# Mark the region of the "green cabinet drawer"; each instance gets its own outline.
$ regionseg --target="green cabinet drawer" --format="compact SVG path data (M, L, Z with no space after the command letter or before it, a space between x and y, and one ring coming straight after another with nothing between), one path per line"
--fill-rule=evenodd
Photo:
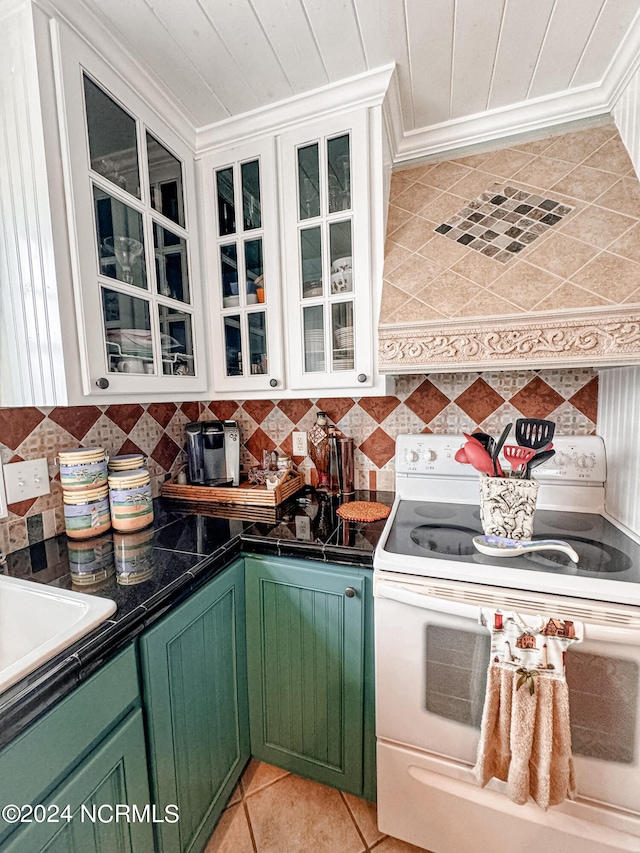
M139 702L139 691L135 648L129 646L0 752L0 803L32 804L43 802L45 798L98 743L120 718ZM0 841L16 829L0 819Z
M304 561L247 556L245 560L247 594L247 643L252 754L258 759L360 796L365 792L364 757L371 754L369 746L365 749L365 641L367 618L365 600L368 590L365 576L357 569L319 565Z
M132 811L121 810L119 820L115 820L115 805L137 807L138 814L145 818L144 807L149 805L149 791L142 717L142 711L136 710L79 765L68 779L41 802L44 810L36 810L32 822L22 824L0 849L0 853L104 853L154 853L153 826L150 816L143 820L134 819ZM51 820L42 820L43 815L47 815ZM61 812L52 810L55 805Z
M167 803L179 804L180 823L158 825L157 830L158 850L167 853L183 853L202 850L250 754L246 678L244 567L242 560L238 560L145 634L140 641L141 660L154 802L163 809Z

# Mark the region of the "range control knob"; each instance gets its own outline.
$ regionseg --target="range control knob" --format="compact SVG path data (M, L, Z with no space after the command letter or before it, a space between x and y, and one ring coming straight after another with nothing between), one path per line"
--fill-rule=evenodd
M429 449L425 451L424 457L426 461L431 462L435 461L437 457L437 455L435 451L431 449Z
M420 455L418 451L409 449L405 449L405 460L408 462L418 462Z
M593 456L589 456L584 453L577 458L576 463L579 468L584 469L592 469L595 464L595 459Z
M562 453L556 453L554 459L555 463L558 468L563 468L568 466L571 462L571 458L568 454Z

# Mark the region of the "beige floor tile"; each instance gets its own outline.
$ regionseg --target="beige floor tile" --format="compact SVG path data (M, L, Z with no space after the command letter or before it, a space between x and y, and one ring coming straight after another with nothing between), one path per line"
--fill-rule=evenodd
M370 846L385 837L379 830L377 824L377 809L375 803L371 803L347 793L343 793L342 795L364 838L366 843Z
M241 779L242 788L245 796L249 796L271 784L284 776L288 775L288 771L276 767L269 764L252 759L245 770Z
M243 804L239 804L231 807L224 811L216 828L206 847L205 853L255 853Z
M401 853L431 853L424 848L419 847L389 836L382 841L377 845L371 849L373 853Z
M365 848L344 802L337 791L319 784L289 774L277 782L251 796L246 801L258 853L309 853L363 853Z

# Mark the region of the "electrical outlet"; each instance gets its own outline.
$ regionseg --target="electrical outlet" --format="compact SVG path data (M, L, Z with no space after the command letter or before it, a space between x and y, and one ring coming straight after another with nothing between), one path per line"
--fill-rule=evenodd
M294 431L292 435L292 447L293 445L292 455L300 457L305 457L308 455L307 432Z
M4 474L7 504L10 504L50 493L50 484L47 458L4 464Z

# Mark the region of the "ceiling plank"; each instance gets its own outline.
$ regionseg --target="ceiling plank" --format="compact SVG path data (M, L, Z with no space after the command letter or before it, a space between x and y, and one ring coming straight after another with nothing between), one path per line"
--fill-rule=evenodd
M233 58L233 66L222 71L227 80L227 84L232 83L237 69L240 76L248 85L260 106L290 97L295 93L277 57L249 0L232 0L232 2L220 2L220 0L196 0L211 23L211 29L217 32L224 45L225 51ZM163 0L163 2L172 2L180 15L183 11L183 4L170 0ZM235 114L243 111L236 109Z
M483 112L486 110L500 30L505 0L495 0L489 4L479 3L475 0L456 0L456 9L452 76L451 119Z
M640 14L637 0L605 0L605 4L589 41L582 56L570 86L575 87L600 82L615 54L615 50L622 42L625 34L636 16Z
M97 5L91 7L94 14L103 19L124 47L129 50L132 56L145 63L148 69L168 87L178 101L194 118L194 125L198 124L203 88L211 99L210 110L213 122L226 118L228 114L219 101L215 93L198 73L180 45L148 6L143 2L133 2L129 0L109 0L108 4L101 7ZM100 47L99 36L94 42L99 53ZM167 68L171 69L170 80L167 76Z
M367 68L372 69L390 64L395 62L399 83L404 128L409 129L413 127L413 107L411 97L411 79L406 20L405 15L404 0L354 0L355 9L364 47Z
M488 105L489 110L525 101L554 5L554 0L506 0L505 12L496 59Z
M300 0L303 6L317 42L330 82L333 82L362 73L367 70L366 60L354 6L351 0L334 0L329 10L326 0Z
M444 122L450 118L451 73L453 50L455 0L407 0L407 29L411 67L411 80L413 109L413 128Z
M252 5L275 55L276 55L294 93L298 94L320 87L329 83L328 75L304 10L299 0L250 0Z
M548 31L529 92L529 98L536 98L561 92L567 89L577 67L598 15L605 0L580 0L580 13L576 14L576 6L574 0L556 0Z

